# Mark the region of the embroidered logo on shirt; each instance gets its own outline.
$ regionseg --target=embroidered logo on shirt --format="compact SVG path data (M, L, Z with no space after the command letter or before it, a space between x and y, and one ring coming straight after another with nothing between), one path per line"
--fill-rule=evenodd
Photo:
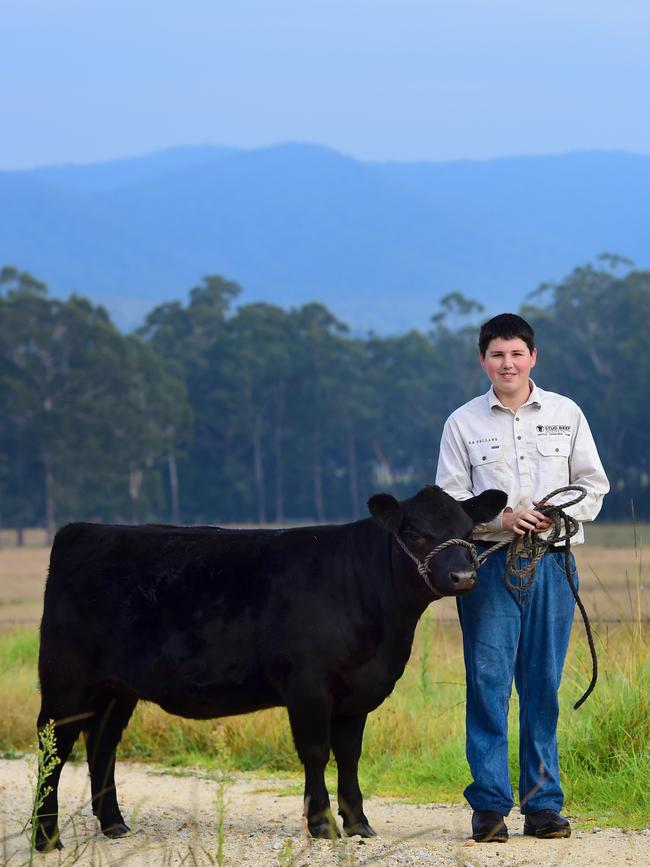
M566 425L557 424L551 425L544 425L538 424L536 427L537 434L542 436L551 435L559 436L560 435L571 436L572 425Z

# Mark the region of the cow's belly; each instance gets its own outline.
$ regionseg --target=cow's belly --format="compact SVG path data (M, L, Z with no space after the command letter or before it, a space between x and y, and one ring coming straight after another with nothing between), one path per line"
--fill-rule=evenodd
M275 706L282 703L270 689L262 684L252 682L248 683L212 686L203 686L198 688L170 690L157 703L166 711L186 718L199 719L209 719L252 712Z
M231 647L229 652L205 653L198 656L178 654L172 655L163 653L155 660L148 655L132 660L126 665L106 670L107 677L100 678L121 686L142 699L157 704L168 712L193 719L207 719L250 712L282 704L273 684L252 653L246 653L243 648L236 654Z

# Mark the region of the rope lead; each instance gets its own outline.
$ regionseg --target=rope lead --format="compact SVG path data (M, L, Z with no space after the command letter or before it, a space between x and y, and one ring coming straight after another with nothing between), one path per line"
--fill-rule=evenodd
M578 532L579 524L577 520L566 513L565 509L578 503L586 496L587 492L582 486L570 485L556 489L539 501L536 509L553 520L553 526L550 530L547 538L543 539L537 534L527 531L524 536L496 544L478 556L480 563L496 550L508 546L504 576L504 585L514 592L522 592L532 587L536 576L536 567L543 555L552 547L564 541L565 571L569 586L583 619L592 661L592 674L591 681L587 689L573 707L576 711L587 699L596 685L598 674L598 662L591 627L588 616L572 577L570 558L570 539ZM577 491L578 495L574 499L564 502L560 505L547 504L552 497L569 491ZM521 567L515 566L519 557L526 558L529 562ZM512 583L511 576L521 582L517 584Z
M473 571L477 572L480 565L491 553L508 546L504 575L504 582L507 588L515 592L522 592L532 587L536 577L536 567L543 555L552 547L564 541L565 573L572 593L583 618L592 660L592 676L590 684L582 696L573 706L576 710L584 703L595 687L598 674L598 665L596 651L589 619L572 578L570 559L570 538L578 532L580 522L566 513L565 509L578 503L586 496L587 492L583 486L569 485L552 491L537 503L536 509L554 521L546 540L528 530L524 536L496 543L478 556L474 544L462 539L449 539L430 551L422 561L413 554L397 533L393 536L401 548L416 565L420 575L436 599L444 595L436 589L429 577L431 560L441 551L452 546L466 547L471 558ZM552 497L569 491L578 491L577 497L559 505L547 504ZM516 567L516 562L521 556L529 561L522 567ZM520 584L513 584L510 576L520 580Z

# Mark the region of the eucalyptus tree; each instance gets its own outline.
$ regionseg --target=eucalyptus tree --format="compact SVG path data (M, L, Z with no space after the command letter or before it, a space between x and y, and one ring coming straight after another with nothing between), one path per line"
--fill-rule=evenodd
M125 338L111 322L105 310L74 294L66 300L49 298L45 285L10 268L2 272L3 292L0 323L0 396L8 429L2 435L18 478L30 467L30 485L23 485L16 498L24 503L42 502L43 519L50 538L61 519L124 517L125 505L131 502L131 517L139 517L135 505L139 500L143 467L152 467L154 462L169 451L170 443L187 425L187 405L182 384L165 373L159 358L136 338ZM22 511L33 514L25 504Z
M414 484L431 479L433 462L437 445L436 412L438 401L436 386L438 381L437 354L434 346L424 334L414 330L404 335L385 337L372 336L368 341L369 363L369 383L374 394L376 407L373 420L371 446L373 458L373 474L375 486L391 490L398 496L413 488Z
M31 292L38 297L45 294L45 287L26 272L20 273L14 268L6 267L0 271L0 501L1 505L0 526L6 522L17 528L19 545L24 543L24 527L42 522L43 504L37 442L35 432L30 422L35 411L33 395L16 365L12 352L15 340L14 326L15 322L14 307L17 294L23 296Z
M338 361L347 329L324 305L313 302L291 311L292 370L290 392L290 413L297 435L293 439L294 446L292 452L298 473L296 499L305 514L314 516L320 523L325 520L326 487L331 487L340 468L340 456L333 442L332 430L335 423L334 407L338 390L343 386Z
M209 275L190 290L188 304L175 301L158 306L148 314L138 336L151 346L162 360L166 372L184 383L192 418L184 428L186 435L179 450L170 453L170 486L173 478L183 507L175 506L184 519L214 521L217 516L223 518L224 489L229 472L236 463L234 455L229 384L224 382L222 369L226 344L226 323L232 312L230 307L241 291L237 284L217 275ZM241 484L234 478L233 487L237 491Z
M348 515L355 519L366 513L362 503L374 492L371 469L372 459L371 447L373 423L377 412L377 394L373 391L369 374L369 356L367 342L360 338L354 338L344 334L335 334L333 351L329 373L336 386L330 393L331 405L329 435L332 451L339 457L334 466L334 474L344 481L346 490L336 490L339 514Z
M287 389L292 350L288 314L280 308L266 303L242 305L226 324L224 345L219 368L223 385L224 410L229 413L239 445L245 443L244 460L250 468L248 475L253 481L254 504L257 520L263 523L269 519L269 469L273 468L274 517L276 521L284 521L284 440L285 434Z
M439 441L445 419L454 408L474 396L480 388L480 369L476 361L477 351L476 326L463 324L481 312L481 305L455 291L441 298L439 310L430 317L432 325L428 332L413 329L407 333L383 337L373 334L367 340L368 387L373 399L371 451L373 456L373 486L388 487L401 494L434 479Z
M521 310L535 327L540 347L539 371L546 387L561 390L580 404L589 420L613 488L605 501L605 514L629 517L631 500L646 517L650 512L650 411L647 400L650 383L650 366L647 361L647 330L650 319L650 271L629 270L630 263L620 257L605 254L597 263L578 267L558 283L542 285L532 296L532 302Z
M26 461L25 444L33 451L40 465L45 524L51 537L56 524L57 504L66 499L71 501L79 466L96 458L92 450L97 407L107 395L103 370L110 361L119 366L121 336L112 326L104 309L75 296L65 302L47 297L46 285L12 269L5 269L2 274L6 292L2 309L1 348L4 391L11 423L19 434L16 439L18 462Z
M167 373L161 360L152 348L134 335L123 338L121 374L124 378L124 388L120 396L119 413L106 425L111 437L113 463L128 495L130 521L138 523L143 519L145 510L150 514L160 513L164 497L161 492L155 490L158 477L158 469L164 467L169 482L169 514L172 522L180 521L180 509L176 463L178 446L188 440L191 429L192 417L184 382ZM148 490L149 498L143 498L143 492Z

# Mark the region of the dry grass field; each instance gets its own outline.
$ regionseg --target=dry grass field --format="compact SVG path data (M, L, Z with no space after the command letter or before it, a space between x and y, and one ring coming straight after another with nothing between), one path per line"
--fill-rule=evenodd
M0 549L0 631L16 625L27 625L39 623L42 610L43 593L49 557L49 547L7 547Z
M649 536L646 524L635 530L629 525L596 525L587 531L587 544L574 547L581 583L581 596L591 619L600 623L637 620L639 615L646 621L650 619L650 555L646 557L645 538ZM14 535L7 532L0 534L0 541L5 546L0 548L0 631L18 625L38 624L41 614L43 593L49 555L42 531L34 530L27 533L25 547L16 547ZM433 617L440 620L456 620L455 601L448 599L437 602L431 609ZM634 545L634 533L638 542Z

